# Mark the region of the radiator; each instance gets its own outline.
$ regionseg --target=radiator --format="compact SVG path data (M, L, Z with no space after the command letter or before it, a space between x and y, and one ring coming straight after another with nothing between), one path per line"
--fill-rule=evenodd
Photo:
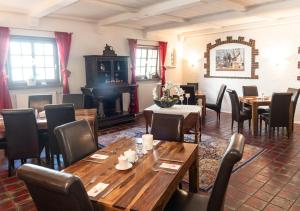
M28 93L13 93L11 94L13 106L15 108L28 108L28 99L30 95L40 95L38 94L45 95L52 95L52 103L55 104L61 103L61 95L62 95L60 91L53 91L49 92L43 91L44 92Z

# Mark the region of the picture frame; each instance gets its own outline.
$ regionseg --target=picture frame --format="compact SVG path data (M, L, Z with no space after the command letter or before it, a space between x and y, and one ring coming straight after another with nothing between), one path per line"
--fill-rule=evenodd
M214 44L211 43L207 44L207 50L204 55L206 62L203 67L208 70L204 76L204 77L209 78L227 78L250 79L258 79L258 74L257 76L255 72L258 67L258 62L255 61L256 57L259 53L255 46L255 40L250 39L249 41L245 41L245 37L238 37L238 39L233 39L230 35L224 41L217 39Z

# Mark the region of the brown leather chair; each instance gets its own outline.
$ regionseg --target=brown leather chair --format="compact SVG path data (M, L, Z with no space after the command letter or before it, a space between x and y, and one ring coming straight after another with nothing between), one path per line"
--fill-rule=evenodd
M184 140L183 133L183 125L184 117L181 115L165 114L157 113L153 113L152 118L151 132L149 133L153 134L153 138L157 140L161 140L174 141L182 142Z
M258 96L258 91L257 86L245 86L241 87L243 88L243 96Z
M57 140L54 133L54 129L58 126L71 122L75 121L75 112L73 104L60 104L56 105L46 105L45 107L45 111L46 115L49 134L49 140L51 159L51 165L53 169L54 167L54 156L56 156L57 160L58 166L60 166L60 161L59 157L61 153L58 146Z
M243 88L243 95L244 97L249 96L258 96L258 91L257 86L245 86L241 87ZM245 104L243 104L243 110L245 110L247 112L252 112L252 108L251 105ZM262 107L258 107L258 111L257 109L258 114L260 114L268 112L268 109Z
M194 87L195 92L197 92L199 87L199 83L187 83L187 85L191 86L195 86Z
M264 113L260 115L260 132L261 134L262 124L262 120L264 120L266 125L266 129L268 128L269 132L269 136L270 138L272 133L271 129L275 129L275 126L278 130L280 126L281 127L285 127L287 128L287 132L288 138L290 135L289 127L290 107L291 103L292 93L273 93L271 101L270 109L270 113Z
M39 113L40 112L44 110L44 106L48 104L52 104L52 95L30 95L28 98L28 107L30 108L37 109Z
M176 210L185 211L218 211L223 210L225 197L227 188L232 171L233 168L236 163L241 160L243 153L245 140L243 135L239 134L234 134L231 138L230 143L222 159L211 193L208 195L195 194L186 192L187 191L177 189L165 208L165 211L172 211Z
M26 162L26 159L31 158L37 158L40 164L40 151L38 129L35 116L33 109L3 109L2 113L4 121L6 138L7 142L7 151L6 149L7 157L9 162L8 167L8 175L11 176L11 172L14 165L14 160L22 159L21 160L22 163Z
M57 171L43 167L35 165L30 164L26 164L17 169L17 177L24 181L38 210L41 211L65 211L69 210L76 211L91 211L95 210L80 179L76 176L66 173Z
M235 90L227 89L227 91L229 95L231 101L232 109L232 120L231 129L233 129L233 125L235 120L238 124L238 131L239 133L241 129L244 121L247 120L249 120L249 130L251 126L251 113L246 111L242 111L240 105L238 96Z
M220 116L222 103L225 91L227 86L223 84L224 85L221 85L217 98L216 103L206 103L206 108L213 110L217 112L217 118L220 122Z
M70 103L74 104L74 108L77 109L83 109L84 107L84 95L80 94L64 94L63 96L62 103Z
M294 94L292 96L291 102L292 101L293 109L292 126L292 130L294 127L294 121L295 111L297 106L297 102L299 97L300 91L300 89L290 88L288 88L287 92L290 93Z
M69 123L56 127L54 131L57 139L60 150L63 156L64 162L64 166L66 167L79 160L96 151L98 146L96 145L93 133L87 120L82 120Z

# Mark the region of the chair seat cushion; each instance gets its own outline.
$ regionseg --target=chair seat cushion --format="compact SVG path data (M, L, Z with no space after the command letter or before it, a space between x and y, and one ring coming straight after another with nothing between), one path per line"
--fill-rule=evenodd
M207 207L209 199L209 195L199 194L194 194L186 192L187 191L177 189L170 200L166 206L164 210L167 211L173 211L177 210L184 211L202 211L207 210Z
M258 111L257 109L258 114L267 113L269 112L269 109L264 107L258 107ZM244 105L243 110L251 113L252 111L252 107L251 106L249 107L245 107Z
M208 108L214 110L218 109L218 106L215 104L206 103L206 108Z

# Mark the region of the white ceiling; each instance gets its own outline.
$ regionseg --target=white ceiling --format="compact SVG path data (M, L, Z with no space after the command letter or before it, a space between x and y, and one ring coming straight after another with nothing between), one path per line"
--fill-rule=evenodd
M93 22L101 27L112 25L144 30L146 32L171 30L175 30L180 33L187 33L199 30L221 29L231 26L239 26L244 24L248 25L252 23L261 23L269 21L275 21L300 16L300 0L163 0L67 0L0 0L0 12L6 12L21 13L35 19L41 19L47 17L56 17L81 21Z

